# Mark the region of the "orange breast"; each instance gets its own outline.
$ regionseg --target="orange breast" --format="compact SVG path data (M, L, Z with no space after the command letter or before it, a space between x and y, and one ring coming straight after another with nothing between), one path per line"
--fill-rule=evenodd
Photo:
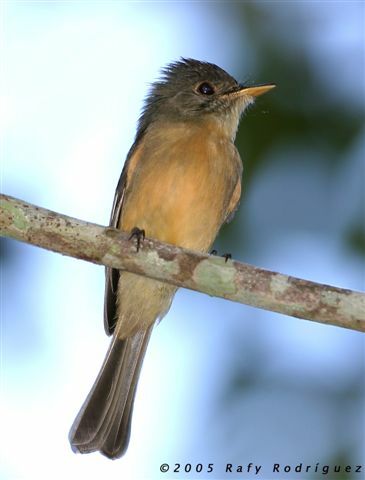
M172 127L166 126L147 133L130 162L130 168L127 175L127 186L120 224L120 228L128 231L137 226L146 230L146 236L170 243L203 251L209 248L226 216L235 186L239 180L240 171L232 143L223 139L206 129L182 125Z

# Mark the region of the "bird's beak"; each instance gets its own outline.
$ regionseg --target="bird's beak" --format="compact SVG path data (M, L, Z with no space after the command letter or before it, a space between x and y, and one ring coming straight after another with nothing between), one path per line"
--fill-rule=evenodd
M242 85L237 91L233 93L236 96L246 96L257 97L271 90L277 86L274 84L262 84L264 85L248 86L244 86Z

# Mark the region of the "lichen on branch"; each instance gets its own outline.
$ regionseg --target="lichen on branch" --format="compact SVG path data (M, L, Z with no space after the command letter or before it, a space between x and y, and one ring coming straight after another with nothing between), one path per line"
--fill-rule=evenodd
M321 323L334 325L365 332L365 293L344 289L300 279L235 261L199 253L146 238L137 254L134 242L129 240L129 233L83 221L32 205L16 198L0 194L0 221L1 235L69 256L98 264L125 270L196 291L276 312Z

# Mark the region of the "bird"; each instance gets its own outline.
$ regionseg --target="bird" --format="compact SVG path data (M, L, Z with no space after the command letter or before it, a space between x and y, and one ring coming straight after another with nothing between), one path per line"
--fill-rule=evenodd
M274 88L274 84L249 85L240 83L223 69L212 63L188 58L181 58L162 69L160 78L152 84L139 119L135 140L128 153L116 190L109 226L128 232L137 237L137 251L146 236L160 241L205 253L209 252L222 224L231 220L239 204L241 193L242 161L234 143L240 119L244 111L259 96ZM74 453L88 453L97 451L111 459L120 458L127 450L130 437L133 405L142 364L153 327L168 311L177 288L172 285L132 273L107 267L105 277L104 322L106 332L112 339L100 371L70 430L69 439Z

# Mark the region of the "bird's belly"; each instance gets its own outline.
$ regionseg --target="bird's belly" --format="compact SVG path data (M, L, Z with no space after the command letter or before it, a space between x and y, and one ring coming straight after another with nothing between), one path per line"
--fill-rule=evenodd
M206 151L199 154L199 150L190 148L182 155L173 155L173 151L169 152L168 158L161 162L147 161L131 181L131 189L127 193L122 215L121 228L128 231L137 226L145 231L148 237L158 239L165 242L203 251L207 251L214 240L225 217L226 210L237 178L234 179L228 162L223 162L223 158Z

